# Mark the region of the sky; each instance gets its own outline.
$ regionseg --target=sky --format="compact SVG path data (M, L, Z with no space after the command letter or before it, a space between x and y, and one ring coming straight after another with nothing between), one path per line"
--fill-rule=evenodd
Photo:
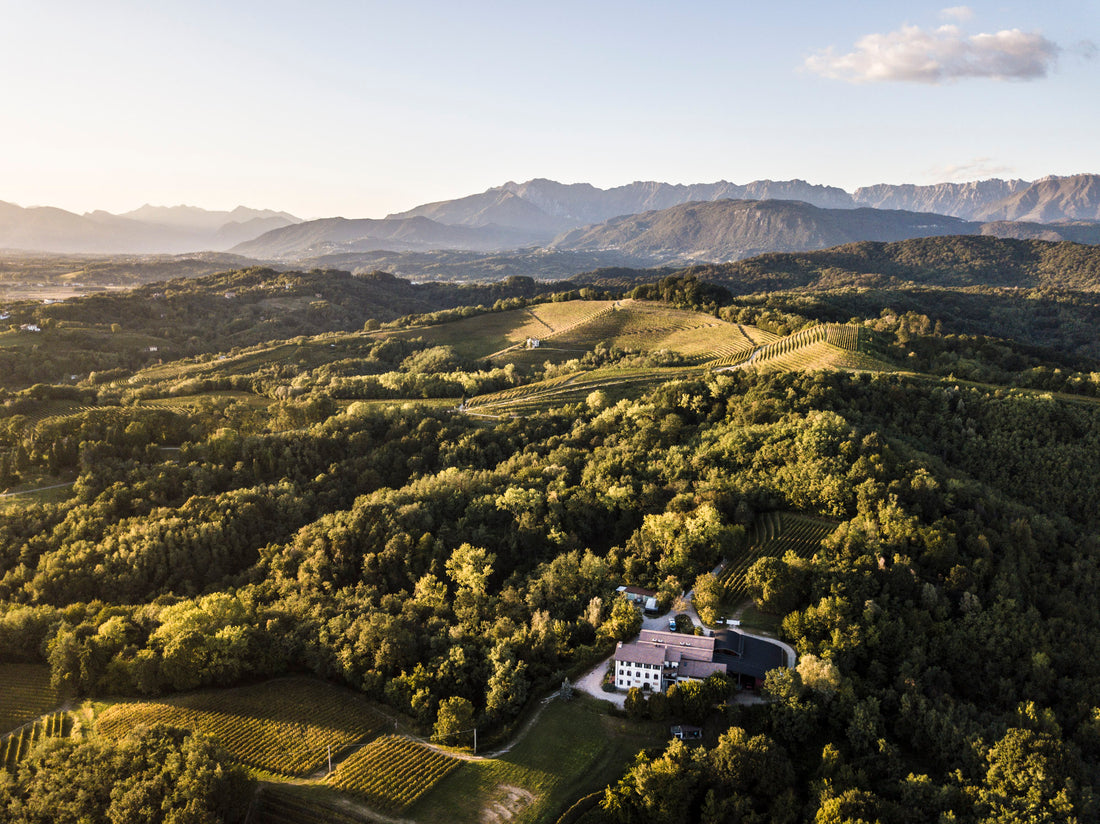
M0 201L122 213L145 203L227 209L240 205L289 211L301 217L373 217L537 177L609 187L644 179L676 183L801 179L848 189L879 183L917 183L1099 172L1100 2L973 2L964 6L919 2L750 2L743 0L497 2L189 0L75 2L0 0Z

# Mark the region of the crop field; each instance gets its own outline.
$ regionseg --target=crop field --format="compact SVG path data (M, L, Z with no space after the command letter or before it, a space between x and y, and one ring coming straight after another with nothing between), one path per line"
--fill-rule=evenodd
M114 704L103 711L96 722L100 733L118 739L139 724L165 723L206 733L216 737L235 759L248 766L287 776L303 776L314 772L326 762L330 746L334 757L351 746L367 741L381 733L391 722L372 707L368 701L352 692L314 679L294 678L266 682L258 685L200 692L152 702L129 702Z
M459 760L400 736L388 735L374 741L356 752L342 762L329 779L333 786L364 798L372 807L384 812L395 813L408 808L445 776L461 764Z
M893 368L861 351L859 327L847 324L823 324L805 329L781 339L774 340L753 351L734 353L711 365L721 367L751 367L765 371L806 371L820 369L837 369L887 371Z
M747 598L748 594L745 577L748 570L756 560L762 557L780 557L793 550L800 558L810 558L820 549L822 541L835 530L837 524L826 519L791 513L772 512L758 515L753 524L748 548L741 555L730 559L720 576L728 603L735 604Z
M714 358L716 350L753 345L739 325L725 322L703 313L677 309L634 301L623 301L611 309L552 337L546 344L555 347L577 350L589 350L600 344L633 350L650 351L665 349L701 359Z
M528 337L545 339L609 311L612 301L576 301L541 304L521 309L489 313L430 326L413 327L396 331L375 333L378 337L422 338L431 345L451 345L458 354L466 357L481 358L502 354L507 350L522 346Z
M240 390L226 390L187 395L137 401L135 405L144 409L187 410L208 402L241 401L253 406L266 406L274 403L271 399Z
M473 398L467 402L467 410L476 413L495 415L528 414L570 404L585 402L588 395L597 390L605 390L611 403L623 397L631 397L666 381L701 374L699 368L689 367L651 368L606 368L580 372Z
M73 721L69 712L55 712L0 739L0 766L12 772L18 764L29 755L32 749L43 739L68 737L73 728Z
M125 381L126 385L140 385L168 380L177 381L207 377L216 374L220 376L249 374L265 367L283 364L292 365L305 365L313 360L308 343L288 342L249 348L241 352L220 355L212 359L178 360L152 366L140 370Z
M50 670L45 665L33 664L0 664L0 734L10 731L56 707L62 702L63 697L59 691L50 686Z

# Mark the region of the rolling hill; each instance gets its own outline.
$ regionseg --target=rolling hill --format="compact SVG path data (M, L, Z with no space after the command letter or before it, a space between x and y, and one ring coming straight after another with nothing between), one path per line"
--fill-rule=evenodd
M233 253L266 260L309 257L325 254L365 252L380 250L393 251L424 251L432 249L468 250L485 252L526 246L543 238L528 231L495 225L479 226L452 226L421 216L395 219L348 219L340 217L308 221L267 232L252 240L233 247Z
M734 260L768 252L822 249L859 240L891 241L931 235L974 234L978 227L959 219L930 214L866 209L822 209L803 202L774 200L764 201L727 200L708 203L689 203L661 211L617 218L600 225L582 228L559 236L552 244L553 248L580 251L615 250L626 254L647 255L655 261L690 260Z

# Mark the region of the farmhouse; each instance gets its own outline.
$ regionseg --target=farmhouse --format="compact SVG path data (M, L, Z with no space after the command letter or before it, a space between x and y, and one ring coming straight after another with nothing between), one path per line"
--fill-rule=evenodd
M736 679L739 686L752 689L761 685L767 671L786 665L785 653L778 645L737 632L724 632L710 637L643 629L636 642L618 644L614 657L614 680L616 688L627 689L634 687L649 691L665 691L671 684L686 680L703 680L715 673L728 675Z
M617 591L620 596L630 601L636 605L646 607L648 603L652 601L655 605L657 593L653 591L633 586L618 586Z

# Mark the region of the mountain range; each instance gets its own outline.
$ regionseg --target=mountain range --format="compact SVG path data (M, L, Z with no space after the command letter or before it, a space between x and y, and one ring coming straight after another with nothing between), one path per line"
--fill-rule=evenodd
M0 247L55 252L128 253L181 252L198 250L227 251L257 259L288 263L337 256L350 262L378 252L421 253L439 250L492 253L519 249L617 253L656 264L698 260L724 261L771 251L800 251L861 240L889 241L944 233L1100 243L1100 175L1083 174L1035 181L997 179L925 186L880 184L851 191L796 180L682 185L649 181L602 189L586 183L565 184L545 179L506 183L476 195L425 204L381 219L328 218L304 221L288 213L244 208L219 213L186 206L167 207L147 206L119 215L98 211L81 215L47 207L24 208L0 201Z
M113 214L102 210L79 214L52 207L23 207L0 201L0 248L59 253L145 254L158 253L179 253L199 250L222 251L272 230L299 223L301 219L288 213L240 206L231 211L211 211L188 206L162 207L148 205L124 214Z
M617 253L658 264L703 260L734 260L763 252L817 249L858 240L894 241L915 237L955 234L1100 243L1100 228L1090 222L1100 220L1100 175L1079 175L1038 181L996 180L923 186L882 184L849 192L802 181L758 181L744 185L725 182L692 185L640 182L604 190L588 184L564 184L542 179L504 184L479 194L426 204L379 221L314 222L272 231L231 250L255 258L285 261L376 250L421 251L440 248L497 251L526 245L557 250ZM465 229L459 240L446 230Z

